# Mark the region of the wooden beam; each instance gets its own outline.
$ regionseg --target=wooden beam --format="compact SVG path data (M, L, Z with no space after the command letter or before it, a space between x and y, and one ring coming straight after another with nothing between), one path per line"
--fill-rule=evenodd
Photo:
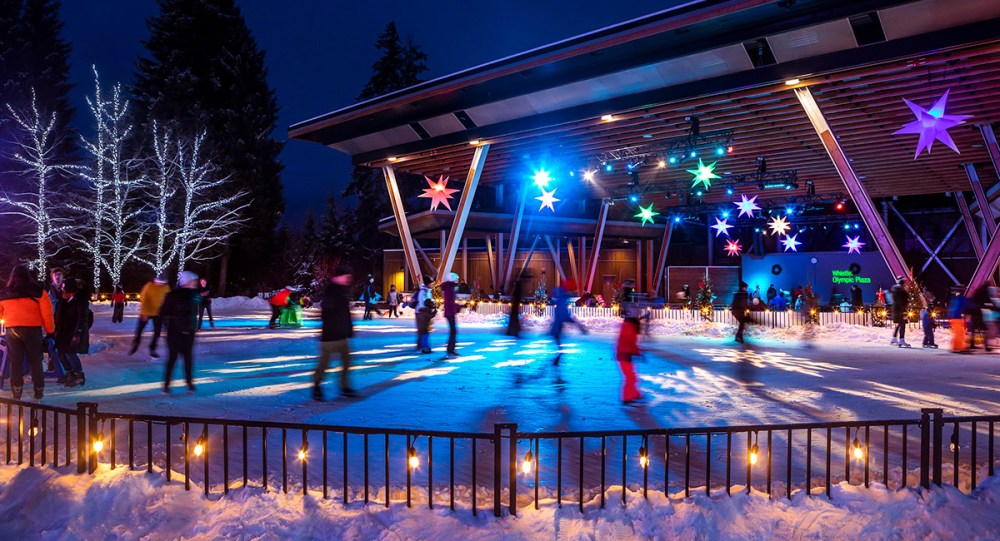
M498 292L504 291L503 287L504 279L504 257L503 253L504 237L503 233L497 233L496 255L497 275L497 283L496 285Z
M966 294L970 295L983 284L996 272L998 264L1000 261L1000 227L994 229L994 230L983 256L976 268L969 282Z
M566 276L562 266L560 254L553 244L549 235L545 235L544 238L550 254L553 260L558 276L558 278L561 282Z
M570 266L572 273L573 278L576 283L580 285L580 278L578 272L577 266L577 262L575 256L573 247L573 243L571 239L567 239L567 245L568 255L570 262Z
M590 262L587 271L587 282L584 292L592 292L593 283L596 271L601 245L609 211L610 200L604 199L599 212Z
M954 195L970 238L970 242L976 255L977 259L982 259L983 255L983 245L979 236L975 223L968 205L962 192L956 191Z
M487 235L485 240L487 249L488 262L491 278L491 284L495 292L499 286L497 281L496 266L494 259L494 254L491 235Z
M962 165L970 182L980 213L984 220L986 225L985 229L987 233L991 232L996 224L993 210L985 193L974 164L968 163Z
M393 168L387 165L382 168L389 196L403 249L406 264L414 284L421 284L420 278L421 274L413 241L409 228L405 212L399 192L397 182Z
M528 186L522 184L520 192L518 205L512 223L508 252L504 273L504 291L508 291L510 288L514 263L517 251L517 247L528 191Z
M811 92L806 86L793 90L817 134L860 214L872 238L892 273L897 276L908 276L908 267L879 213L865 187L861 182L822 113Z
M645 264L646 268L645 273L646 283L645 292L655 298L656 296L653 290L653 240L646 240L645 243L646 247L645 256Z
M670 242L672 235L673 223L673 219L669 219L665 226L664 233L660 248L659 255L657 259L657 263L655 283L655 290L658 295L664 278L666 263ZM669 302L667 293L665 291L664 295L665 301Z
M482 171L489 149L489 144L483 144L476 148L466 179L461 198L456 209L453 225L449 232L446 246L441 265L438 269L438 275L439 279L452 268L470 211Z
M427 266L427 268L431 271L435 270L435 266L431 259L426 253L426 252L415 237L413 241L414 246L418 254ZM420 284L418 282L417 286L418 288Z
M462 244L462 278L469 284L468 267L468 239L463 237Z
M532 257L537 245L539 239L539 235L535 235L530 248L524 261L517 275L517 280L520 281L524 273L528 267Z

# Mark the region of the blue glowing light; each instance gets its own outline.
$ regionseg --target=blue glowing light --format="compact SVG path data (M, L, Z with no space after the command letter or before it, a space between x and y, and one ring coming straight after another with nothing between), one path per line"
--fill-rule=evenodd
M854 229L859 229L859 224L854 224Z
M844 224L844 229L846 230L850 229L850 224Z
M786 208L786 213L787 215L791 215L794 214L794 209L792 208Z
M725 148L720 146L721 147L716 147L716 153L718 156L722 156L726 154L726 150Z
M727 188L726 190L726 194L728 195L732 195L734 194L734 190L731 188Z
M723 218L727 218L729 217L729 213L728 211L724 211L722 214Z
M668 163L672 164L676 164L678 160L677 159L675 156L670 156L668 159Z
M629 198L630 202L635 203L637 203L639 199L638 196L633 194L634 195L630 195Z
M533 177L534 184L540 188L546 188L552 180L552 178L549 172L543 169L535 170Z
M614 171L614 167L613 164L609 163L605 165L605 169L607 172L611 172Z
M689 155L692 159L693 158L697 157L697 152L693 150L692 150Z
M675 223L679 223L680 221L680 217L675 217L674 220Z

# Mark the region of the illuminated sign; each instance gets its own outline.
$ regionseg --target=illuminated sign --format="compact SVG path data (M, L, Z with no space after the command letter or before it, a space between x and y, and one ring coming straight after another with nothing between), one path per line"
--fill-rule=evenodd
M852 274L851 270L832 270L832 282L835 284L871 284L871 278L859 275Z

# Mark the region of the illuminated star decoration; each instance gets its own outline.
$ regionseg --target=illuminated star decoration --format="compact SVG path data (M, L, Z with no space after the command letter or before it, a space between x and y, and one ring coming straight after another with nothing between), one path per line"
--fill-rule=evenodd
M541 206L540 204L539 211L547 207L554 212L553 204L561 200L553 196L556 190L555 188L551 191L547 191L542 188L542 195L535 198L537 200L541 201Z
M797 235L790 235L792 236L787 236L781 241L784 246L784 251L790 250L794 252L797 252L796 246L803 244L796 240Z
M740 210L738 218L746 215L751 218L753 218L753 212L761 208L755 204L757 196L753 196L752 198L748 199L745 195L741 194L742 202L733 202Z
M914 158L915 160L925 148L930 153L933 142L939 140L957 153L959 151L947 130L964 122L964 120L972 115L949 115L945 114L946 103L950 90L949 88L930 109L925 109L904 98L903 100L911 110L916 117L915 121L909 123L893 134L920 134Z
M729 256L737 256L741 253L742 248L738 240L726 240L725 251L727 251Z
M552 180L551 176L549 172L543 169L535 171L533 177L533 181L535 185L544 191L545 188L548 187L548 183Z
M786 221L785 217L774 217L768 225L771 230L771 234L776 235L785 235L787 231L791 228L791 225Z
M856 253L860 254L860 248L866 244L864 242L860 242L860 235L853 238L847 235L847 243L843 247L848 249L848 253Z
M716 224L711 227L717 230L716 236L718 237L721 234L725 234L728 238L728 229L733 227L735 227L727 224L727 219L720 220L717 218L715 218Z
M431 198L431 203L430 210L433 211L437 210L438 206L442 204L449 210L451 210L449 201L453 193L460 190L447 188L448 177L440 176L438 181L436 182L425 176L430 187L423 189L424 194L417 196L421 198Z
M698 168L693 170L686 170L695 176L692 188L697 187L699 183L703 184L704 188L707 189L711 186L711 180L721 178L713 172L717 162L707 165L703 163L701 158L699 158Z
M636 217L641 218L643 227L646 222L653 223L654 221L653 217L660 214L652 210L653 206L653 203L651 203L646 207L639 206L640 210L639 214L633 215Z

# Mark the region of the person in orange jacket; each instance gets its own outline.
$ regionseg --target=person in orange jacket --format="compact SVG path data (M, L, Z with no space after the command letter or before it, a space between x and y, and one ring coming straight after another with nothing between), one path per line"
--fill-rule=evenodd
M5 323L7 344L11 370L11 387L13 399L20 400L23 388L23 359L27 360L34 388L34 399L39 400L43 397L44 379L42 364L42 355L43 335L52 335L55 331L52 303L40 284L36 282L26 266L18 265L12 271L6 286L0 293L0 317Z
M281 316L283 308L287 306L292 287L287 286L270 298L269 303L272 310L272 315L269 324L269 328L279 328L279 323L278 322Z

